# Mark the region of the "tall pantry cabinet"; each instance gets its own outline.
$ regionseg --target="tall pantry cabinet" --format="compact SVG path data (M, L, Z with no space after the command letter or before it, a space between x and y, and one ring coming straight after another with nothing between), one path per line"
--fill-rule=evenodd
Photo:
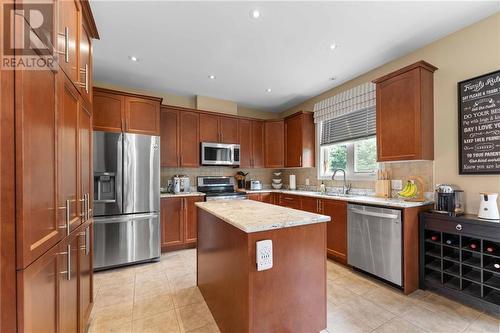
M39 42L52 52L53 66L36 70L18 68L0 71L0 153L2 157L0 164L0 332L67 332L84 333L93 303L92 257L93 253L92 178L92 39L99 37L88 1L82 0L54 1L50 10L54 18L49 32L53 43ZM15 1L17 12L23 12L23 1ZM16 34L14 45L21 45L22 34ZM4 17L6 7L1 7L0 14ZM30 33L31 26L25 25L25 32ZM32 31L31 38L37 38L36 31Z

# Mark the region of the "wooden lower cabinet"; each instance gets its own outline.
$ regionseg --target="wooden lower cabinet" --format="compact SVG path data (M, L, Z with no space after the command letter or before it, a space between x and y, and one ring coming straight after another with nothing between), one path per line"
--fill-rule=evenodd
M319 204L320 214L331 216L331 221L327 223L327 253L328 257L346 265L347 263L347 201L332 200L330 199L325 200L321 199Z
M60 332L85 332L86 327L93 303L92 262L93 251L92 236L93 220L89 220L44 254L25 269L17 271L18 297L18 332L41 332L45 333Z
M196 245L197 237L197 214L195 202L202 201L205 199L201 196L191 196L187 197L170 197L161 199L161 248L163 252L178 249L192 247Z

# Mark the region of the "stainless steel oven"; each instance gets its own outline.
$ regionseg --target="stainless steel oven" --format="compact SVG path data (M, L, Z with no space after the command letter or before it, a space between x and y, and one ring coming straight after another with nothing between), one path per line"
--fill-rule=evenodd
M212 142L201 142L201 161L202 165L217 165L236 166L240 164L240 145L238 144L210 143Z

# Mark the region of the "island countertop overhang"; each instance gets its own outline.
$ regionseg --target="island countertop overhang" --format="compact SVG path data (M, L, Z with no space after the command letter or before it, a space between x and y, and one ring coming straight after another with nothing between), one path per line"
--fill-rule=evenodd
M265 203L249 200L228 200L226 201L215 201L199 202L195 203L199 208L217 217L222 220L247 233L251 233L292 227L304 225L329 222L331 220L330 216L322 215Z

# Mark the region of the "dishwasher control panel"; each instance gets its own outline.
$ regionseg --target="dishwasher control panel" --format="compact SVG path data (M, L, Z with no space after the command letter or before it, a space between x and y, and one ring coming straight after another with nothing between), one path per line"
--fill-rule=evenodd
M272 240L262 240L256 242L256 259L257 271L261 271L271 269L273 266L273 255Z

